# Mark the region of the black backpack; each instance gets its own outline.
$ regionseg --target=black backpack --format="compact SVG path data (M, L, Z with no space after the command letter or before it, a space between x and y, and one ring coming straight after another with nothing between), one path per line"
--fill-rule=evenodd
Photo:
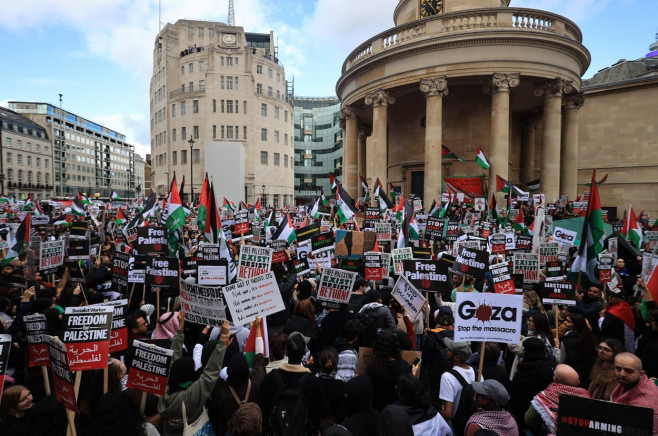
M353 318L359 320L363 327L360 335L361 337L360 343L367 347L373 347L375 341L380 330L385 327L380 320L380 318L376 312L376 310L370 309L355 314Z
M277 388L277 393L274 398L272 405L272 409L269 418L269 436L303 436L312 434L312 426L310 421L306 397L300 388L311 374L305 374L296 382L286 384L282 378L278 370L273 370Z
M458 402L458 405L452 405L457 407L457 411L452 420L452 425L455 435L463 435L468 420L476 411L474 400L474 396L475 392L471 384L467 382L461 374L454 369L451 369L447 372L451 374L460 382L462 389ZM474 368L475 375L477 381L477 369Z

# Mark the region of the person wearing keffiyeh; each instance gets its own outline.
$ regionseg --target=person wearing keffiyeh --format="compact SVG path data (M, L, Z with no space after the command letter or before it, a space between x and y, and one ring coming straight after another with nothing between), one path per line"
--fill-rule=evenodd
M646 376L645 372L642 368L642 361L636 356L630 353L624 352L615 356L615 372L619 385L612 391L611 398L612 402L653 409L654 415L653 434L658 435L658 389L650 379Z
M535 396L531 402L531 405L525 415L524 419L525 427L535 434L555 433L557 418L559 398L560 394L567 394L586 398L590 398L588 391L579 387L580 381L578 374L574 369L569 366L564 364L556 365L554 372L554 382L549 385L546 389ZM543 428L547 432L542 432Z
M508 393L504 386L496 380L489 379L481 382L475 382L471 385L475 392L475 404L477 411L469 419L465 427L465 436L472 436L482 429L492 431L499 435L514 436L519 436L518 426L513 416L502 408L508 403L510 398Z

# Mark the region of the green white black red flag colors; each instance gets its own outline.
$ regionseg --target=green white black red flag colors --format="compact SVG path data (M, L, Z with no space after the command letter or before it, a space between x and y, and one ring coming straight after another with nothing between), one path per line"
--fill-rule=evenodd
M487 160L481 148L481 146L478 146L478 149L475 161L478 165L484 169L489 169L490 165Z
M286 240L290 244L296 239L296 235L294 227L291 218L287 212L276 230L273 234L271 240Z
M87 214L86 210L84 205L79 197L75 197L73 201L71 207L71 212L73 215L80 216L86 216Z
M344 189L340 183L337 183L336 197L337 205L337 214L341 223L342 224L351 219L358 212L355 208L353 200Z
M461 162L464 162L464 160L453 152L447 147L444 145L442 145L442 159L455 159Z
M386 194L379 179L377 178L375 186L374 196L377 201L379 205L380 213L382 213L388 209L393 208L393 203Z
M206 219L208 211L209 205L209 183L208 176L207 172L206 172L201 192L199 199L199 205L197 215L197 225L200 230L205 229L206 225Z
M169 195L167 202L167 216L165 224L167 231L167 237L169 245L169 257L176 257L180 235L180 230L186 222L186 215L180 198L176 181L176 174L174 174Z
M360 175L360 180L361 184L364 194L365 201L367 201L369 197L369 188L367 183L364 177Z
M32 214L28 212L15 233L10 232L8 240L9 244L9 248L0 266L8 265L13 259L19 257L25 250L29 246L31 226L31 220Z
M637 219L631 204L630 204L622 229L621 234L636 248L640 250L642 243L642 229Z

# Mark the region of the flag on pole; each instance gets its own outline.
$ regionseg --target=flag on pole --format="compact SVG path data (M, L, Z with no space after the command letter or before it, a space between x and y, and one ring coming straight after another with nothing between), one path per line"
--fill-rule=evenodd
M437 202L434 198L433 201L429 209L428 216L434 217L438 217L442 208L440 203Z
M641 249L642 241L643 238L642 233L642 229L636 218L632 205L630 205L622 228L621 233L633 246L639 250Z
M16 231L15 234L10 231L8 239L8 244L9 248L0 264L0 266L4 266L9 265L11 261L21 255L29 245L30 240L31 222L31 218L32 214L28 212Z
M354 206L354 202L353 200L344 189L340 183L338 183L336 192L337 210L337 214L341 223L344 224L347 220L351 219L357 212Z
M439 218L445 218L445 216L446 214L452 199L454 198L453 195L454 194L449 194L449 198L445 205L440 211L438 217Z
M113 192L111 196L111 200L119 200L122 198L115 192L117 191L113 191Z
M208 212L209 204L210 200L209 195L209 181L207 172L206 172L201 192L199 199L199 205L197 213L197 225L200 230L205 229L206 225L206 219Z
M377 178L375 186L374 196L377 200L379 205L380 213L384 213L387 209L391 209L393 207L393 203L385 193L379 178Z
M87 214L86 210L84 205L79 197L75 197L73 201L71 207L71 213L77 216L86 216Z
M257 197L254 208L258 213L257 215L262 214L263 212L261 202L261 198L259 197Z
M174 171L174 176L172 182L169 195L167 202L167 216L165 225L166 227L169 246L169 257L177 257L179 238L180 234L179 230L185 225L186 217L179 194L176 182L176 175Z
M289 244L293 242L296 238L296 233L291 219L288 213L286 213L280 224L272 235L271 240L286 240Z
M319 216L319 205L321 200L321 196L319 196L316 200L312 208L309 213L309 214L315 218L318 218Z
M597 183L596 181L596 186L600 186L602 184L606 181L608 177L608 173L606 173ZM593 182L589 182L585 184L587 185L585 186L591 187Z
M116 221L116 225L122 225L126 220L125 216L122 209L123 208L119 208L117 212Z
M337 187L337 181L333 173L331 172L329 172L330 186L332 191L335 191Z
M34 194L30 193L22 208L21 207L21 211L29 211L32 209L33 203L33 195Z
M199 230L203 229L205 241L215 244L219 242L223 234L219 211L217 205L214 193L214 185L209 184L208 194L207 192L206 218L204 223L204 227L199 227ZM231 262L230 258L226 259Z
M252 368L255 357L256 347L256 339L258 330L260 330L260 336L263 340L263 344L264 348L263 357L268 358L269 356L269 341L265 338L268 338L266 317L263 317L261 321L260 328L258 329L253 326L250 330L245 346L244 351L244 355L247 361L248 367Z
M531 181L526 184L529 190L529 192L535 192L539 190L540 188L540 179L536 179L536 180Z
M452 159L457 160L461 162L464 162L464 160L453 152L447 147L444 145L442 145L442 159Z
M597 271L598 255L603 251L605 235L604 224L601 210L601 206L596 183L596 171L593 171L592 180L592 184L586 213L581 234L581 239L577 254L573 264L571 270L567 275L567 280L573 283L577 283L579 273L582 274L582 281L584 287L590 284L600 284Z
M235 206L232 204L224 197L223 199L223 203L222 207L228 210L233 211L235 210Z
M90 201L88 197L80 192L79 190L78 192L78 197L84 205L92 205L93 203L94 202Z
M496 200L495 193L492 193L491 200L489 203L489 217L493 219L495 218L498 223L500 220L500 214L498 209Z
M521 207L514 222L512 226L515 231L518 231L524 234L526 233L525 219L524 214L524 209L522 205Z
M366 202L368 201L369 195L369 188L367 183L364 177L360 175L359 175L362 188L364 192L364 197Z
M484 169L489 169L490 165L487 160L482 150L480 145L479 144L475 161L478 165Z

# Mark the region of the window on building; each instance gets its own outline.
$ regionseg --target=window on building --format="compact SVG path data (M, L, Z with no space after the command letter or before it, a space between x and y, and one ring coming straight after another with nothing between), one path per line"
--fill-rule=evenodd
M28 155L27 157L27 161L26 163L28 167L31 167L32 165L32 156Z
M36 167L39 168L41 167L41 159L42 158L38 157L36 159Z
M239 88L239 77L235 76L237 77L234 77L234 82L235 88L233 89L238 90Z
M48 185L50 184L50 173L46 173L45 176L45 184Z
M257 74L262 74L263 72L263 66L261 65L257 65Z
M205 90L205 80L199 80L199 90L201 91Z
M224 113L225 111L225 107L224 100L221 100L221 113Z
M245 100L243 100L243 114L246 114L247 112L247 101Z
M16 141L16 148L18 149L22 149L22 140L18 139Z
M181 164L187 164L187 150L182 150L181 153Z
M27 151L31 151L32 147L32 143L28 141L27 143L26 141L26 149Z
M288 168L288 155L286 154L284 154L284 168Z
M198 139L199 137L199 126L193 126L193 135L194 139Z
M188 26L188 37L193 37L194 35L194 28L190 26L189 28Z
M288 135L286 132L284 135L284 145L288 145Z
M280 153L274 153L273 156L273 164L276 166L280 166Z
M235 139L239 139L239 126L235 126Z
M278 72L277 71L276 78L277 82L280 82L281 78L281 74Z
M280 141L279 142L280 137L279 135L279 131L275 130L274 135L274 137L275 143L279 143Z
M268 152L266 151L261 151L260 154L260 158L261 164L267 165L268 163Z
M243 139L246 140L247 138L247 126L243 126Z
M194 91L194 84L193 82L189 82L189 90L190 92Z
M270 68L268 68L268 77L271 78L273 77L273 70Z
M226 104L227 113L233 113L233 100L228 100L227 99Z
M227 77L226 78L226 88L229 89L233 89L233 77L229 76Z
M22 165L23 163L23 161L22 154L17 154L17 165Z
M13 160L12 153L7 152L6 155L7 164L11 165L13 163L12 160Z
M44 162L44 167L45 169L49 169L49 159L45 159Z
M288 111L286 110L284 110L284 122L288 122Z
M261 140L263 141L267 141L267 129L265 128L261 128Z
M213 125L212 128L212 138L215 139L216 139L216 134L217 132L216 125Z
M256 93L258 94L262 94L263 92L263 88L262 84L258 83L257 84L256 89Z
M182 84L181 87L181 92L184 93L186 92L186 89L185 84Z
M273 88L268 86L268 90L267 95L269 96L273 96Z
M233 126L227 126L226 129L226 133L227 139L233 139Z
M192 153L192 158L193 164L199 164L200 162L200 149L194 149Z
M205 69L205 61L200 61L199 64L199 71L204 71Z
M37 184L41 184L42 182L42 176L41 172L37 172L36 174L37 174L36 182Z
M172 104L172 117L176 117L176 112L177 112L176 108L176 104L174 104L176 103Z
M228 66L232 66L233 64L233 58L231 57L227 57L226 60L227 61L226 65Z
M11 168L7 170L7 180L8 182L12 182L13 180L13 168L12 170Z
M198 113L199 111L199 107L198 100L193 100L193 113Z
M225 88L224 81L225 83L224 79L224 76L220 76L220 88L223 89Z
M223 124L221 127L221 139L224 139L225 137L225 127Z
M172 129L172 141L176 141L177 140L176 129Z
M19 169L17 173L17 180L18 182L22 182L23 180L23 170Z
M177 165L177 151L173 151L172 154L172 165Z
M204 28L202 27L198 27L197 32L198 30L198 35L199 37L203 37L204 35Z
M7 147L11 147L12 145L12 138L8 137L5 140L5 146Z
M183 66L181 66L181 75L184 75L185 71L185 67Z
M194 70L194 66L193 66L194 64L193 63L189 63L188 66L188 73L192 73Z
M263 103L261 105L261 115L264 117L268 116L267 115L267 104Z
M181 115L185 115L186 113L186 103L185 101L181 101L180 103L181 109Z
M208 34L210 38L214 37L214 34L215 32L213 28L208 28Z
M215 113L216 113L217 106L216 103L216 99L212 99L212 112Z
M237 100L234 101L235 112L238 113L239 113L239 101Z
M274 109L274 117L275 119L279 119L280 115L279 117L280 108L277 106L275 106Z
M186 127L182 127L181 130L181 140L184 141L185 141L187 137L186 132Z

